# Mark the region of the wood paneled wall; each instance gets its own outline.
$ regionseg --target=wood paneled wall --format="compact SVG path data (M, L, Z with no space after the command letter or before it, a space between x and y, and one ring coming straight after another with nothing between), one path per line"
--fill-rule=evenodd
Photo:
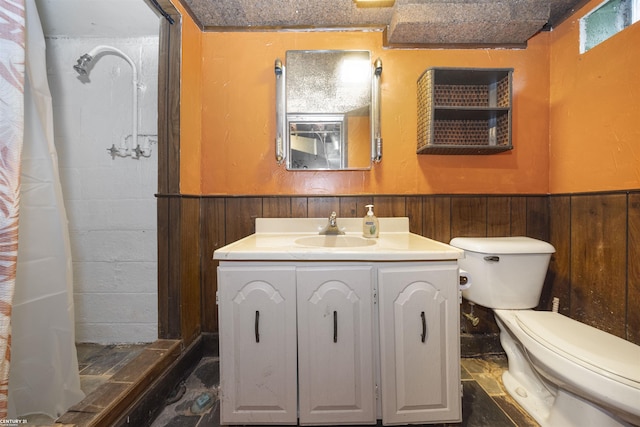
M331 196L205 197L166 196L163 203L171 206L171 219L167 226L158 229L168 231L169 251L168 259L158 261L165 268L176 273L170 278L167 292L159 295L159 307L162 329L167 337L184 339L188 343L201 332L217 332L218 323L215 299L217 287L216 271L217 263L212 258L214 250L255 232L255 217L324 217L334 210L342 217L360 217L366 212L365 205L373 202L377 216L408 216L411 232L445 242L456 236L491 236L524 235L552 242L557 251L552 258L539 309L550 310L553 297L560 298L560 311L571 317L636 343L640 343L640 313L633 308L640 305L640 202L640 192L555 196L438 195L426 196ZM490 310L475 305L474 312L481 320L475 328L465 317L461 318L461 332L477 336L497 333L498 329ZM460 309L467 313L471 308L466 300Z
M255 232L255 217L327 217L334 210L342 217L362 217L366 212L365 205L373 203L378 217L399 216L408 216L411 232L446 242L456 236L481 236L526 235L548 240L549 200L546 196L367 196L299 197L276 196L270 197L223 197L177 198L182 208L175 208L174 212L194 218L194 200L199 200L200 214L200 225L195 224L193 220L173 219L174 224L167 227L170 235L178 230L183 235L182 239L169 239L179 242L180 257L172 256L167 263L182 263L169 270L182 272L180 276L172 279L176 285L168 287L175 296L169 296L168 301L160 301L161 318L165 317L166 329L174 335L179 329L184 338L192 335L194 331L217 332L217 308L215 304L215 296L217 288L216 273L217 264L212 258L214 250ZM469 333L497 333L497 328L490 311L477 307L474 312L483 320L477 328L463 322L463 328ZM195 259L200 261L200 274L188 274ZM197 306L191 305L198 294L201 298ZM199 233L194 233L189 227L198 227ZM193 315L197 312L201 313L199 317Z
M553 296L560 298L560 312L580 321L640 345L640 314L637 309L640 303L640 191L593 194L550 196L550 241L557 249L550 266L551 279L545 288L545 308L549 308Z

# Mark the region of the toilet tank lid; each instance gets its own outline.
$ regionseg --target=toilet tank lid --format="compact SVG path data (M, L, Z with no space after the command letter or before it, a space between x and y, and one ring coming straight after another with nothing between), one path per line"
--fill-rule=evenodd
M456 237L450 241L450 245L468 251L491 254L539 254L554 253L555 249L552 245L546 242L528 237L522 236L511 236L509 237Z

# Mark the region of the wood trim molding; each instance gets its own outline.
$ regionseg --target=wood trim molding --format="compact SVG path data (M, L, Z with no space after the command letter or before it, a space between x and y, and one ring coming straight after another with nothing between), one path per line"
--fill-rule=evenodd
M160 19L158 73L158 194L180 194L180 101L182 22L180 13L169 1L162 1L163 10L174 20L173 25L166 19ZM158 337L162 339L182 339L180 308L182 303L180 286L181 280L181 271L180 258L172 255L181 244L181 211L180 200L157 196L158 294Z

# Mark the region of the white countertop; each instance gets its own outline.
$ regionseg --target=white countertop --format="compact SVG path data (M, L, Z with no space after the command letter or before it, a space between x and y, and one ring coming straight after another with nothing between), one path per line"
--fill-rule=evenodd
M300 243L312 236L319 236L319 232L327 225L328 218L256 218L256 233L218 249L214 253L213 259L230 261L253 260L276 261L290 260L301 261L422 261L455 260L463 257L464 251L443 243L414 234L409 232L408 218L378 218L380 231L379 237L374 239L362 239L363 246L334 246L330 247L310 246ZM362 218L337 218L337 225L344 232L347 239L356 240L362 236ZM326 241L328 245L341 241L343 236L322 236L314 239L320 241Z

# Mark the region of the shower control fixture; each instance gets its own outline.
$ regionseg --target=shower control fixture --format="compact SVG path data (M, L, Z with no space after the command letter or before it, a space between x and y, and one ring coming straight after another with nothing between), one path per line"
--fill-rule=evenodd
M94 62L99 59L99 55L107 53L115 54L125 59L132 68L132 102L133 106L132 113L132 135L131 146L127 145L126 136L118 148L112 147L108 150L114 159L116 154L121 157L130 156L135 159L142 157L149 157L151 153L151 149L147 144L148 139L145 138L145 146L141 147L138 143L138 90L137 69L132 59L121 50L111 46L103 45L99 45L87 53L79 57L76 64L73 67L80 77L84 77L88 76Z
M73 66L74 69L79 75L84 76L88 75L87 65L93 60L93 57L88 54L84 54L77 60L77 64Z

